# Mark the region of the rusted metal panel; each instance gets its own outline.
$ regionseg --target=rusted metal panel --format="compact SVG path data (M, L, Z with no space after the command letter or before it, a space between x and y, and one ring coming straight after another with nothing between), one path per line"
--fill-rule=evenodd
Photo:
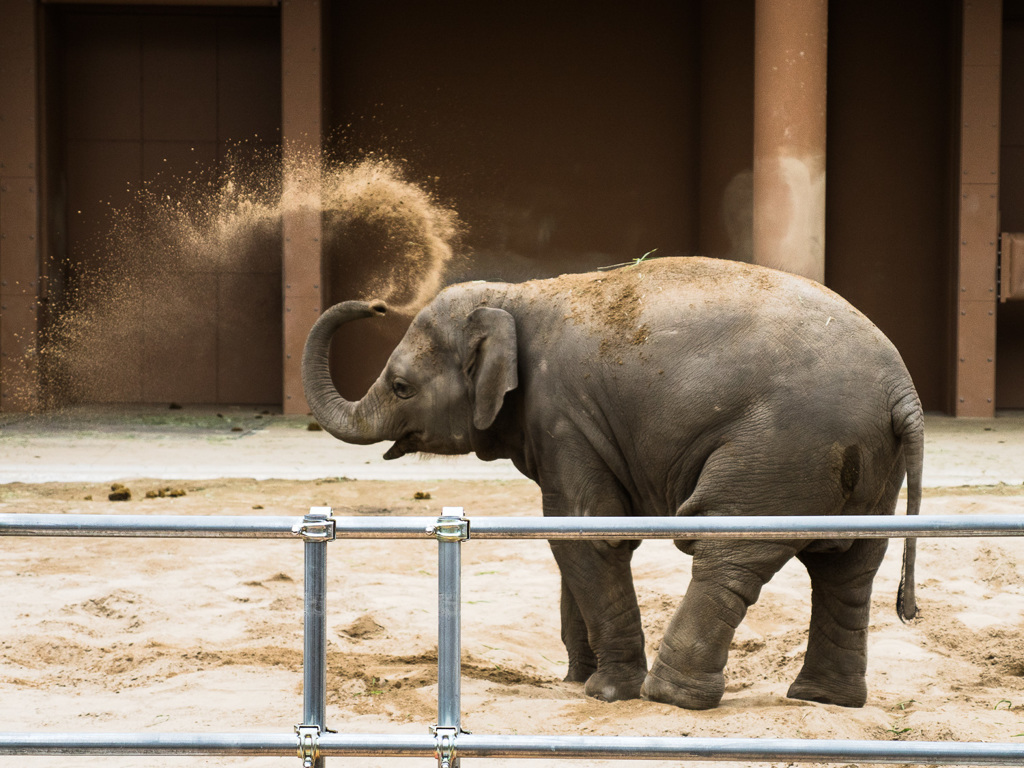
M34 2L5 2L0 17L0 175L35 176L37 161L37 81L35 18L36 10Z
M35 296L39 295L38 199L36 179L30 178L0 177L0 295L8 296L17 294Z
M755 5L754 158L753 167L753 262L789 271L823 282L825 278L825 199L828 3L824 0L759 0Z
M146 338L142 322L126 318L120 322L106 323L103 334L91 334L87 345L70 350L68 354L76 355L73 367L82 377L74 383L81 388L81 395L86 402L107 403L143 402L144 357Z
M193 403L217 403L217 325L218 305L217 278L215 273L190 272L186 274L144 278L140 287L149 302L153 302L152 311L145 311L144 375L142 396L144 402L164 402L175 400Z
M211 141L145 141L142 146L142 176L146 181L148 189L154 193L180 195L181 182L199 171L213 167L217 159L218 148L216 143Z
M965 0L963 8L961 95L960 166L957 341L955 414L959 416L992 416L995 410L996 292L999 180L999 103L1000 99L1002 0Z
M1001 226L1009 230L1024 229L1024 141L1019 145L1009 145L1004 137L1000 153L1000 183L999 187L1000 219Z
M0 24L0 410L25 410L35 407L38 397L38 379L34 352L38 333L39 249L38 199L40 186L39 151L39 96L37 56L37 7L35 2L4 2Z
M62 89L65 135L70 140L139 141L142 137L140 116L142 100L142 80L140 73L142 34L140 19L123 15L99 16L78 11L67 16L65 22L71 30L61 38L64 81L74 86Z
M297 65L303 63L322 68L323 4L318 0L285 0L282 4L282 46L288 58L283 68L285 75Z
M28 0L6 0L2 5L2 16L4 25L0 32L0 63L7 65L17 62L31 62L35 57L36 41L34 34L25 34L34 30L36 10L35 3Z
M0 411L15 411L30 410L36 406L38 398L38 374L36 357L34 353L37 340L39 307L36 296L20 295L0 295Z
M218 83L215 75L217 62L216 19L211 17L189 16L156 16L143 19L142 88L142 120L144 140L168 141L183 140L216 142Z
M1004 30L1003 68L1001 74L1002 88L1004 96L1001 100L1001 141L1004 146L1024 146L1024 75L1024 21L1012 24L1008 24Z
M754 7L747 2L732 0L726 2L705 0L700 5L700 35L694 42L700 56L699 65L699 121L699 242L697 252L709 256L748 261L752 258L751 241L753 142L753 87ZM715 41L713 45L700 45L701 40Z
M998 209L995 185L963 185L960 203L960 298L972 301L994 301L996 284L997 225Z
M283 412L295 414L308 412L308 406L304 396L300 371L302 351L309 331L319 316L321 308L319 302L313 303L309 297L290 298L286 296L284 312L284 350L285 354L283 383L284 397Z
M231 134L266 131L270 142L279 141L280 95L280 65L280 25L275 13L253 12L180 13L169 9L50 8L55 20L55 63L63 69L60 118L67 123L61 152L67 184L68 252L88 273L122 268L131 276L132 294L122 301L124 314L98 328L83 365L88 375L86 401L250 402L264 392L264 403L281 402L281 236L272 224L256 246L233 249L230 265L222 263L220 250L172 261L175 273L157 279L148 254L136 252L120 229L111 229L111 209L122 209L131 217L145 212L135 195L145 182L149 192L169 197L189 212L202 203L186 179L196 168L214 169ZM235 131L222 134L220 120L225 111L219 101L233 105ZM74 138L74 123L80 116L88 127L87 138ZM269 124L263 102L276 104L277 127ZM245 102L261 118L247 130ZM83 111L109 104L116 114L106 116ZM70 93L88 94L87 104L75 109ZM274 317L274 327L265 328L266 303ZM220 66L231 61L230 76L220 78ZM220 30L228 30L224 52L221 47ZM259 287L256 296L246 296L247 288ZM251 343L237 349L238 336ZM259 330L245 337L245 328Z
M1024 233L1002 233L1001 238L1001 254L999 299L1004 302L1011 299L1016 300L1024 300Z
M317 105L321 103L322 95L318 74L308 65L300 65L285 71L283 88L285 93L282 112L282 133L285 138L286 148L290 144L293 150L301 152L314 151L319 148L319 130L321 122ZM317 116L312 115L316 110Z
M961 179L963 183L992 184L998 177L999 155L1000 75L999 67L965 67L963 75Z
M965 66L998 66L1000 62L1002 37L1002 0L965 0L963 7L963 61Z
M38 164L37 107L35 96L35 70L20 73L25 76L17 84L8 67L0 70L0 83L6 82L10 87L0 88L0 137L0 174L18 176L35 176Z
M997 346L998 364L996 369L997 383L997 402L1000 408L1017 409L1024 409L1024 301L1012 301L999 305L997 312Z
M284 292L286 296L299 297L316 297L320 296L321 274L319 255L321 248L322 226L322 212L318 209L304 207L288 211L284 219L284 243L285 251L300 255L305 254L307 258L298 257L285 260L283 267ZM309 254L315 254L317 258L308 257Z
M68 195L67 226L70 254L75 261L95 266L104 260L105 250L96 247L110 231L110 214L112 208L124 209L128 207L135 192L140 189L142 180L142 142L132 142L89 140L91 141L68 141L65 146Z
M322 58L323 8L319 0L284 0L281 13L282 37L282 137L285 161L285 189L301 187L301 173L315 173L320 156L323 127L323 79L324 67ZM319 313L322 293L321 267L322 245L322 222L319 206L286 212L283 224L284 339L284 412L303 413L307 411L299 369L305 337Z
M995 304L987 301L960 301L958 313L958 343L957 392L956 415L960 417L991 417L995 408L995 371L996 327Z
M194 6L199 7L208 6L231 7L276 7L280 4L280 0L39 0L45 4L80 5L109 5L116 6L120 5L141 6L176 6L189 7Z
M250 140L257 136L263 141L279 142L281 127L281 40L280 29L263 23L253 23L247 19L222 20L218 27L218 77L219 85L218 120L218 142Z
M218 397L221 402L245 404L279 404L282 399L282 382L280 376L268 376L267 372L281 371L282 365L282 298L279 274L273 273L257 274L221 273L218 283L218 306L223 310L218 313L217 341L218 347ZM247 307L245 312L235 311L234 307Z

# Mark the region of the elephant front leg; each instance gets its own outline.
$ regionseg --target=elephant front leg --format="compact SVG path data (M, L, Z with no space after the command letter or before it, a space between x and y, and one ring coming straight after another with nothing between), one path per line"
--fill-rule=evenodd
M563 576L561 591L561 637L568 654L568 672L564 680L568 682L578 682L585 683L597 669L597 658L590 646L587 627L575 598L565 578Z
M596 666L586 678L584 690L587 695L606 701L638 698L647 670L643 632L630 567L633 548L626 543L612 544L600 542L552 541L551 547L563 577L563 634L570 660L570 676L574 673L573 662L576 658L575 672L581 674L592 664Z
M749 606L755 602L763 585L793 556L795 549L792 545L769 542L740 542L705 540L695 543L692 579L684 598L668 626L656 659L643 685L641 695L646 699L692 709L708 709L718 706L724 693L725 684L723 672L734 633Z

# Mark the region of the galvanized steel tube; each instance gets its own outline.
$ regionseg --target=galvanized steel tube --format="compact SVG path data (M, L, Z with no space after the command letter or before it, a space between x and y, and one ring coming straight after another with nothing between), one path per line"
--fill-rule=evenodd
M0 733L0 755L196 755L296 756L297 742L294 734L178 733L69 733L29 732L25 733Z
M666 760L910 763L915 764L1019 766L1024 762L1024 744L998 743L729 738L485 735L461 733L457 737L458 755L468 758L662 759ZM93 734L36 732L32 733L0 733L0 755L92 755L295 756L296 740L292 734L143 734L123 733ZM323 733L320 738L320 753L327 757L428 757L434 755L435 741L431 735Z
M756 539L819 538L894 538L1024 536L1024 515L940 515L901 516L776 516L754 517L501 517L481 516L469 518L472 539L588 539L592 540L623 539L735 538ZM396 539L434 537L438 518L422 517L335 517L338 539L361 538Z
M303 517L265 516L210 516L154 515L36 514L4 513L0 515L0 536L147 537L220 538L296 538L295 527L302 522Z
M1003 536L1024 536L1024 515L930 516L806 516L718 517L471 517L471 535L473 539L666 539L691 538L719 539L892 538Z
M495 736L459 734L458 751L462 757L626 759L741 761L835 762L997 765L1021 765L1024 760L1024 744L961 742L864 741L734 738L708 738L536 736Z
M461 723L461 540L454 538L445 539L439 536L438 541L438 703L438 727L460 729ZM441 519L462 521L461 517L448 516Z
M813 538L894 538L1024 536L1024 515L925 515L921 516L882 516L660 517L475 517L470 524L473 539L538 539L737 538L760 539ZM77 515L4 513L0 515L0 536L84 536L224 538L296 538L303 517L245 516ZM436 517L335 517L337 539L415 539L434 538L437 521Z
M318 726L322 733L326 727L326 591L327 541L306 540L304 544L304 642L303 665L303 725ZM320 523L330 518L330 509L322 511L311 511L304 519L305 523ZM313 760L313 768L323 768L324 762L321 756Z

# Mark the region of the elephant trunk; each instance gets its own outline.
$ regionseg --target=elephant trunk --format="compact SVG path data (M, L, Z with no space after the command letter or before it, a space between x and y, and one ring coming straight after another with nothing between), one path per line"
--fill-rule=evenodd
M329 361L330 341L334 334L343 324L359 319L384 315L388 309L383 301L347 301L335 305L322 314L309 333L304 348L301 371L304 390L309 407L319 424L334 437L347 443L368 444L382 440L380 410L374 407L369 396L355 403L345 400L335 387L331 375Z

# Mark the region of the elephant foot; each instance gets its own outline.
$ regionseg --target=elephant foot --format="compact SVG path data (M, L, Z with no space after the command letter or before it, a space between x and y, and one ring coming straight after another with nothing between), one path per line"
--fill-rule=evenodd
M644 681L641 691L641 697L646 700L674 705L685 709L698 710L710 709L718 706L724 693L724 677L722 673L705 673L698 675L684 675L657 661Z
M864 675L817 675L802 671L786 693L788 698L803 700L854 708L864 707L867 697L867 689Z
M596 672L596 665L588 663L570 661L567 674L564 679L564 682L568 682L585 683Z
M598 700L610 702L614 701L640 698L642 685L646 675L646 663L642 668L630 670L620 668L600 669L588 678L584 687L585 694Z

